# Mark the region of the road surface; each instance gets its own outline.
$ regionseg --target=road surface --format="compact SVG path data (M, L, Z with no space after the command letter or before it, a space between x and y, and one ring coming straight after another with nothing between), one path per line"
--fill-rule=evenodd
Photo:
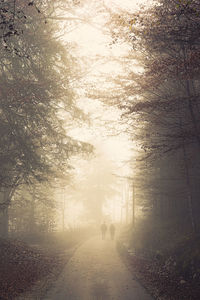
M84 243L75 253L66 266L62 274L52 289L43 300L125 300L152 300L151 297L140 284L133 279L133 277L120 259L115 247L115 242L108 239L106 240L101 240L100 237L95 237Z

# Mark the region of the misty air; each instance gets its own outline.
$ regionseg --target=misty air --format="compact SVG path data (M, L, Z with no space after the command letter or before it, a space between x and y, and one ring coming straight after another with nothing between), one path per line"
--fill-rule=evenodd
M200 67L200 8L198 0L0 0L0 209L0 299L7 300L200 300L200 157L200 103L198 74Z

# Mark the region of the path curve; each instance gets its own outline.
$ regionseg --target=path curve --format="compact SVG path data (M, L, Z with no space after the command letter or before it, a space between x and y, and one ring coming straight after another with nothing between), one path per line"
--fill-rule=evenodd
M115 242L110 240L102 240L98 237L94 237L84 243L75 253L66 266L62 274L52 289L44 299L45 300L122 300L153 300L143 287L139 283L133 279L133 277L121 260L116 250Z

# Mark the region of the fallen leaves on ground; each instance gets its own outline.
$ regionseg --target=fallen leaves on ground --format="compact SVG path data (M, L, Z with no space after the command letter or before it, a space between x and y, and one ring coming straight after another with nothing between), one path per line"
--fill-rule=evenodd
M118 242L118 249L120 254L124 260L128 267L132 273L140 282L156 299L161 300L200 300L200 287L198 278L194 278L190 280L185 280L181 278L175 273L168 271L159 261L146 259L144 257L140 257L128 251L126 247L122 244Z
M31 247L22 242L16 241L8 241L0 238L0 255L1 259L0 264L0 299L4 300L8 299L10 300L14 299L20 294L28 290L38 281L42 280L46 276L57 271L62 268L63 264L63 259L58 253L54 253L49 251L43 251L36 248Z

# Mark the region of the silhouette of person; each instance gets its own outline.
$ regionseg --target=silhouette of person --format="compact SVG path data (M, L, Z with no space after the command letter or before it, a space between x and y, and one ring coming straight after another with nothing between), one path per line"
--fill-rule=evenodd
M101 226L102 240L104 240L106 235L107 229L107 225L106 227L105 221Z
M110 236L113 241L115 234L115 228L114 224L111 224L109 229L110 231Z

